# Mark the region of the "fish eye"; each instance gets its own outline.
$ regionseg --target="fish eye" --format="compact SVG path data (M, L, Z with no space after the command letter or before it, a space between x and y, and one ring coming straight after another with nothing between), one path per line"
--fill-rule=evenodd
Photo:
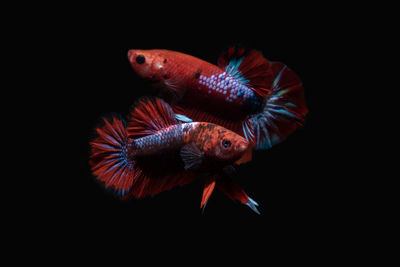
M138 55L136 58L136 62L139 64L143 64L145 61L145 57L142 55Z
M222 142L223 147L227 148L231 146L231 142L228 140L224 139Z

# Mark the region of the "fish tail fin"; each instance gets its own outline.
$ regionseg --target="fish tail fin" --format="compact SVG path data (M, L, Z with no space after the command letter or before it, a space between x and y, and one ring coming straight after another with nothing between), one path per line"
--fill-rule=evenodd
M271 84L271 91L264 97L265 101L262 111L247 118L242 124L243 131L246 138L254 144L256 149L262 150L271 148L274 145L282 141L297 128L303 125L305 117L308 111L304 96L304 89L301 80L294 72L281 62L271 62L271 69L274 75L274 78Z
M130 153L132 144L127 135L125 120L117 116L112 116L110 117L103 118L103 123L96 128L96 137L90 142L91 150L91 154L89 160L90 169L97 179L104 183L105 187L114 190L120 197L124 198L131 188L134 180L135 164Z
M255 149L267 149L284 139L294 131L297 127L302 126L305 116L308 112L304 97L304 89L300 79L295 73L282 63L269 61L264 57L260 51L247 49L238 45L230 47L223 52L218 60L218 65L231 75L246 85L259 97L263 100L264 104L261 112L252 115L242 121L241 124L243 136L255 146Z

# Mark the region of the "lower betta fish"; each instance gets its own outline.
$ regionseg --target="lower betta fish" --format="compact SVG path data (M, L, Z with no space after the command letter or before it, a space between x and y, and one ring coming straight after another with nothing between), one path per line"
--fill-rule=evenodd
M192 181L202 172L210 175L206 178L201 205L203 209L215 186L233 200L238 200L258 213L257 203L253 200L234 182L226 170L245 153L248 147L248 141L239 135L216 124L201 122L182 123L176 120L175 115L171 107L161 99L144 98L134 105L127 124L119 117L106 118L103 125L96 129L97 135L91 143L91 154L89 164L94 175L108 188L112 189L123 198L140 198L169 190L175 186L188 184Z
M307 111L302 83L298 76L283 63L269 61L263 57L262 53L256 50L250 50L235 46L229 48L223 52L218 60L218 66L186 54L167 50L128 50L128 57L131 64L136 73L143 78L149 80L157 87L161 89L160 95L170 103L178 118L183 121L203 121L215 123L231 130L245 137L250 143L250 148L263 149L268 149L285 138L299 126L303 124Z

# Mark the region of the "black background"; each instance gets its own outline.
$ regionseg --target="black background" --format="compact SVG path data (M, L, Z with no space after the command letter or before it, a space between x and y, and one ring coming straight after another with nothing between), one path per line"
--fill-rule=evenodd
M56 119L52 122L57 132L57 145L62 139L63 150L54 175L48 184L50 188L43 197L42 209L51 217L45 225L55 225L65 233L80 238L121 238L126 241L142 242L149 246L168 246L168 240L177 239L217 246L225 244L253 250L253 245L266 250L274 247L278 251L289 244L299 249L320 250L319 245L339 235L350 213L347 191L332 159L336 140L332 136L335 129L328 121L333 112L329 106L335 100L332 62L336 60L341 39L336 38L337 28L329 22L327 10L316 13L302 9L249 6L236 6L232 9L188 9L184 12L160 8L126 8L125 12L109 10L104 5L100 10L88 8L74 10L70 16L63 16L62 23L54 29L47 46L56 51L55 59L54 91L46 92L58 100L51 103ZM259 50L270 60L283 62L297 73L303 81L309 113L304 127L298 130L282 143L267 151L255 152L252 162L239 167L237 181L252 198L258 202L261 215L257 215L246 206L233 202L218 191L214 192L203 214L199 208L203 186L202 180L145 199L122 201L105 190L90 173L88 165L89 145L95 127L101 117L111 112L127 115L130 106L138 97L154 93L151 87L136 76L127 59L128 49L166 49L180 51L214 63L225 46L240 43ZM54 153L59 154L59 148L55 146Z

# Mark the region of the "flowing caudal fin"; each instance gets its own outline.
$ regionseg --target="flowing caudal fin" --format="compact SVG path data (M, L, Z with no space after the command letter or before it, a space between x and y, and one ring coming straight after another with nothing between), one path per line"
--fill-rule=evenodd
M157 98L144 97L140 99L132 106L128 123L127 131L129 136L136 139L137 138L153 134L158 131L172 125L179 124L172 109L168 104L161 99Z
M266 101L262 112L253 115L244 123L251 128L249 135L251 134L257 149L268 149L285 139L289 135L297 128L303 125L305 117L308 111L305 101L304 94L304 89L301 80L294 72L281 62L272 62L271 66L274 76L271 92L266 97Z
M195 173L190 170L184 170L179 153L172 153L141 157L135 157L136 166L135 178L133 182L132 188L129 193L129 197L140 198L150 195L154 195L171 189L176 186L182 186L192 181L195 177ZM178 124L174 113L169 105L159 98L142 98L133 106L131 111L127 129L128 136L134 139L153 134L160 130L173 125Z
M271 91L271 83L273 79L273 74L270 66L270 62L265 58L260 51L247 49L239 46L232 46L222 52L218 60L218 66L225 70L225 72L239 80L250 88L260 97L264 97Z
M240 186L236 184L230 176L225 172L221 172L221 174L218 178L216 182L216 187L227 196L234 201L237 200L246 205L250 207L255 213L260 214L260 213L257 208L258 204L254 200L250 198Z
M130 190L134 180L135 172L135 163L130 156L131 142L128 138L125 122L120 118L115 116L110 118L104 118L104 122L103 125L96 128L96 137L90 142L91 152L89 163L92 172L97 178L99 180L104 183L105 187L113 189L119 196L124 197Z
M259 96L266 100L262 112L253 115L246 119L242 120L242 127L241 131L244 137L254 145L256 149L266 149L270 148L275 144L283 140L297 128L303 124L307 110L304 98L304 90L301 81L297 75L283 64L279 62L271 62L264 58L260 51L254 50L250 50L237 46L233 46L224 51L221 55L218 61L218 65L228 73L244 83L250 88Z

